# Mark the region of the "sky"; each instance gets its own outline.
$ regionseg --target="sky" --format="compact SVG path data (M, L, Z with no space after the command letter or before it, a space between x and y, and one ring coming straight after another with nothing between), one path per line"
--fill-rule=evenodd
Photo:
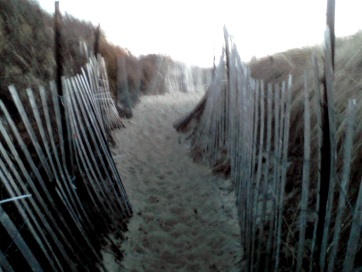
M225 25L237 46L242 59L248 62L253 56L261 57L294 48L320 44L323 40L326 21L326 0L196 0L104 0L100 1L78 0L59 0L61 12L70 14L79 19L92 22L95 26L100 24L109 41L122 47L126 48L136 56L152 53L169 55L174 59L193 65L207 67L212 65L214 55L218 58L221 54L223 39L223 26ZM341 37L351 35L362 29L362 0L336 0L336 36ZM54 13L54 0L37 0L42 8L50 13Z

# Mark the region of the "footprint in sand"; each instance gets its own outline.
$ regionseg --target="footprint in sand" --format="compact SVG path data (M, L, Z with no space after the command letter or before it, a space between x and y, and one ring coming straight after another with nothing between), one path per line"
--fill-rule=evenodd
M160 201L160 198L156 196L152 196L154 195L151 196L148 198L148 202L152 204L157 203Z
M242 250L238 242L242 239L236 235L235 229L240 231L237 219L235 201L233 193L226 195L214 183L223 184L225 181L211 175L207 166L194 163L190 157L185 144L178 144L179 136L172 126L173 122L192 109L201 98L201 94L179 94L152 97L142 97L141 103L135 108L133 121L125 129L115 132L114 137L124 153L128 154L126 163L119 163L118 167L125 187L134 210L139 212L134 214L129 223L129 231L125 233L126 240L122 243L121 249L125 256L122 262L122 270L119 264L110 262L104 264L109 271L162 271L166 272L217 271L227 272L243 270L236 260L241 260ZM141 167L134 167L132 163L142 162ZM122 176L122 173L132 172L132 175ZM120 150L113 150L117 155ZM224 212L223 206L229 213ZM143 135L148 137L139 137Z

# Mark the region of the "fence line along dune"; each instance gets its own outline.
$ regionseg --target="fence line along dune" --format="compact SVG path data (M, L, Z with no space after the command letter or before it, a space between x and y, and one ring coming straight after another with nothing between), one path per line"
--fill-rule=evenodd
M188 133L192 147L192 155L195 159L208 161L215 171L221 171L232 178L237 195L240 221L249 268L255 271L269 267L285 270L316 269L320 267L348 271L354 266L359 266L357 257L354 264L351 260L361 252L361 237L355 229L361 227L359 194L362 172L360 167L362 160L362 111L361 72L362 51L359 45L362 33L346 38L337 40L334 76L328 73L328 38L324 48L317 47L292 50L250 62L247 66L241 62L234 44L229 39L225 30L225 48L211 85L201 102L187 115L174 123L175 129ZM321 181L321 153L323 135L330 135L332 152L330 158L331 174L329 192L320 192ZM321 234L318 225L320 198L322 194L328 195L324 227ZM329 133L322 131L324 116L322 99L326 85L328 96ZM348 248L355 238L352 256Z
M249 271L361 271L362 265L362 33L335 40L335 56L332 47L333 33L327 29L324 46L295 49L243 63L236 47L225 28L225 45L218 65L214 70L190 67L161 55L133 56L129 51L108 42L100 28L66 15L59 22L61 41L55 45L63 58L64 75L58 75L57 85L49 81L54 78L56 62L53 53L53 16L42 11L36 2L25 0L0 1L0 58L5 69L0 70L0 271L67 271L108 270L104 258L123 259L123 265L131 269L200 271L205 267L211 271L238 270L245 268ZM187 108L190 112L174 123L175 129L186 134L193 160L208 162L214 172L222 172L228 179L212 176L207 167L192 163L187 156L182 136L178 140L169 123ZM125 181L135 205L135 215L122 181ZM120 114L129 118L135 106L135 122L120 119ZM116 141L124 148L111 150L109 144ZM114 157L118 160L125 179L121 180ZM130 126L116 136L111 129ZM89 58L95 51L104 57ZM110 249L111 254L105 256L102 248ZM126 223L133 214L128 233ZM199 103L190 110L197 96ZM141 94L145 104L138 104Z
M9 87L9 92L18 114L10 113L5 104L0 100L1 123L0 128L0 191L1 195L0 218L1 239L0 244L0 267L8 271L78 271L87 270L91 267L95 269L104 269L100 250L110 232L120 235L126 227L125 221L132 215L132 210L108 145L106 137L112 128L121 126L121 122L108 89L103 58L92 58L84 69L83 74L63 79L64 96L59 97L55 84L50 82L50 88L41 87L34 91L29 88L25 91L26 97L21 98L14 85ZM61 116L61 106L67 110L65 116ZM66 125L62 126L62 118Z

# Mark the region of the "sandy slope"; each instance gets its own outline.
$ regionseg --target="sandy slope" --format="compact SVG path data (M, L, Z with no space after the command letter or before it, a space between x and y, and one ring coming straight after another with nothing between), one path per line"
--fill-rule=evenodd
M235 202L230 182L212 175L207 166L194 163L189 157L186 145L181 136L172 128L172 123L181 116L191 110L201 97L201 94L179 94L154 97L144 97L141 104L136 107L133 119L126 124L126 128L115 132L115 139L119 148L113 150L119 170L134 210L134 215L128 226L129 230L126 234L126 240L122 243L121 248L124 253L123 268L114 262L111 254L104 254L105 262L110 271L168 271L219 271L224 272L241 270L240 264L241 258L239 227L237 223Z

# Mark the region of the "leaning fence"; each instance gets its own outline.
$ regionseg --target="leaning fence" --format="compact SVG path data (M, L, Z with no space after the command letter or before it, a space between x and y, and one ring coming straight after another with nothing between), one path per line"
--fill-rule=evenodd
M107 142L107 134L112 128L119 127L121 123L109 91L103 58L91 58L81 75L63 79L63 96L59 97L55 84L51 82L49 88L41 87L35 91L28 89L24 92L17 91L14 86L8 87L12 101L6 105L0 100L1 123L0 128L0 192L1 196L0 205L0 270L9 271L82 271L97 267L102 270L102 261L99 249L109 233L124 227L124 221L133 213ZM63 133L62 122L65 117L67 134ZM64 107L66 116L61 116L59 107Z
M197 125L191 131L192 153L194 158L207 160L216 169L229 173L234 184L244 249L248 271L352 271L357 253L361 251L362 205L362 186L360 180L351 180L351 168L356 140L356 114L358 105L354 99L350 100L347 109L347 115L339 118L343 120L337 127L333 85L333 72L330 68L331 53L328 37L325 46L325 68L327 105L322 102L319 68L314 56L314 73L306 72L302 81L303 88L297 92L293 91L293 80L291 76L285 81L273 84L252 78L249 70L240 59L236 46L231 42L225 30L226 38L225 51L216 70L213 80L204 98L192 113ZM321 168L323 149L322 140L327 134L330 139L331 156L327 158L330 172L330 180L325 180ZM296 126L304 126L301 135L297 135L301 149L297 153L290 138L296 139ZM191 128L190 115L174 125L181 130ZM328 133L322 130L323 126L324 108L328 108ZM320 191L321 183L329 183L329 188L327 192ZM325 206L321 202L322 196L326 197ZM337 148L337 130L339 137ZM294 156L290 156L292 147Z

